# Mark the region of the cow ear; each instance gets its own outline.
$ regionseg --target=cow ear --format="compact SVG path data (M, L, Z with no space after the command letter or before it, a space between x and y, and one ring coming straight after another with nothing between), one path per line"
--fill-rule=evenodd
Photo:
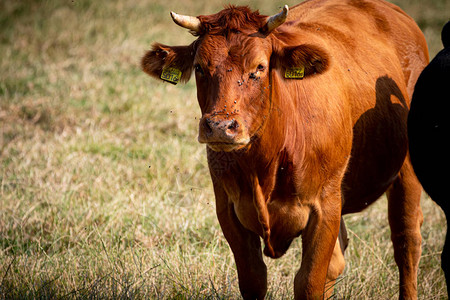
M304 44L302 45L285 47L278 51L275 51L275 57L274 61L277 67L281 67L283 74L285 74L285 71L295 68L300 68L304 69L304 76L310 76L316 74L320 74L324 72L328 69L329 65L329 56L326 51L317 46L313 45Z
M190 78L193 70L194 50L192 45L186 46L168 46L157 43L152 45L152 49L144 55L141 61L141 66L144 72L155 78L161 79L161 73L169 68L176 70L179 76L178 80L182 82L187 82Z

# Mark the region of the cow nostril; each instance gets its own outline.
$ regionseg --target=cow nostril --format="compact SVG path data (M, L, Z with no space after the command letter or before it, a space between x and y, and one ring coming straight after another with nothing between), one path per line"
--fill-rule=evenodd
M212 136L213 130L211 127L211 123L213 123L213 121L211 119L207 118L203 124L203 125L206 135L210 136L211 134Z
M226 131L226 135L230 137L234 137L238 132L238 128L239 126L238 122L234 119L233 119L227 124Z
M228 125L227 129L234 130L238 128L239 126L236 120L234 119L232 119Z

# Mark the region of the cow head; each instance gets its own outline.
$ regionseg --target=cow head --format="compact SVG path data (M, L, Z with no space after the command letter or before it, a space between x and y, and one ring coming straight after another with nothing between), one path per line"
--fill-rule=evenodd
M288 12L286 5L280 13L273 16L264 16L245 7L231 6L214 15L194 17L178 15L172 12L171 15L175 23L190 30L198 39L188 46L168 46L157 43L145 55L142 60L142 67L145 72L156 78L174 77L183 82L187 81L194 70L197 87L197 93L202 115L200 122L198 139L200 143L206 143L213 151L232 151L246 147L255 139L262 130L274 105L272 98L273 89L272 84L273 71L283 75L285 70L292 67L302 67L306 76L326 70L328 58L324 51L317 47L304 44L291 46L287 44L288 33L281 31L278 27L285 22Z

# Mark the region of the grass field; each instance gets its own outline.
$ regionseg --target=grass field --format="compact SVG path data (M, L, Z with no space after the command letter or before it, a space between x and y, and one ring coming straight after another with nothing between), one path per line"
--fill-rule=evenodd
M113 1L99 0L31 1L0 1L0 299L108 298L187 299L229 299L240 298L233 258L216 220L213 194L205 157L205 149L196 140L199 111L194 83L174 86L151 80L140 70L139 59L153 41L171 44L186 44L194 39L189 33L173 24L169 16L170 10L193 15L214 13L228 1L169 1L157 0ZM398 297L398 272L394 261L386 210L386 200L382 199L363 213L346 217L350 241L346 256L347 266L335 289L335 299L392 299ZM446 299L444 276L439 266L446 221L440 209L425 195L422 202L425 220L422 228L423 248L418 281L420 299ZM418 22L426 36L433 57L440 48L440 29L449 16L450 0L395 0L398 4ZM269 299L292 298L293 277L300 264L300 241L295 241L286 255L278 260L267 259L269 274ZM285 3L291 6L296 2L276 0L239 0L232 3L247 4L265 14L273 14Z

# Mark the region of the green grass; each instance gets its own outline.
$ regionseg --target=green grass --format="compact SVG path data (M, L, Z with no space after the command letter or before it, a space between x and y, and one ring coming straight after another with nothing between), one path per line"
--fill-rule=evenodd
M196 142L199 110L193 81L184 86L163 84L149 78L140 70L139 59L153 41L171 44L186 44L193 40L192 36L172 23L168 11L197 15L215 12L229 2L199 1L192 0L173 2L159 0L113 1L100 0L34 1L0 1L0 299L97 298L216 299L238 298L239 294L233 258L216 220L213 194L203 147ZM346 256L347 266L336 288L335 297L341 299L391 299L397 297L398 272L393 258L386 212L386 201L383 199L363 213L346 217L350 243ZM439 266L446 222L443 214L429 198L424 197L423 251L418 282L420 299L446 299L444 278ZM416 19L426 36L433 57L440 48L440 29L447 19L450 3L445 1L398 0L394 1ZM300 241L295 241L285 257L278 260L266 259L269 271L269 299L292 298L293 275L300 264ZM236 4L248 4L266 14L272 14L287 1L240 1Z

